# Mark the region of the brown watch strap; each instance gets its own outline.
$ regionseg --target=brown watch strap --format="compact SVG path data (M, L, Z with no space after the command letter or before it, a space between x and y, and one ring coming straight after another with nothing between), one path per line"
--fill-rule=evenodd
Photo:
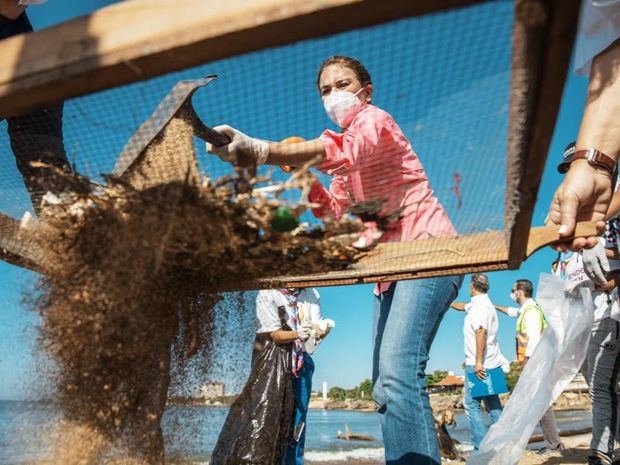
M588 149L575 151L572 161L579 159L584 159L588 161L591 165L602 168L609 172L609 174L613 176L615 172L616 168L616 162L610 157L601 152L593 148Z

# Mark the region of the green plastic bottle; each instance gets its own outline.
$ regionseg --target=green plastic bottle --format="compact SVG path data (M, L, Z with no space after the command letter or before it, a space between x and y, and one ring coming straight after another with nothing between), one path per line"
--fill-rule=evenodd
M279 207L276 211L271 221L271 227L275 230L279 232L288 232L293 230L300 225L298 219L289 208L285 207Z

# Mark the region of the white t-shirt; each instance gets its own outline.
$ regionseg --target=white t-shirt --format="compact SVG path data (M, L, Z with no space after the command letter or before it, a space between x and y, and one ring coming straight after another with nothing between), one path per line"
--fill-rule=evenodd
M483 367L490 369L501 367L505 370L509 368L509 361L501 354L497 340L498 326L498 318L494 307L487 294L479 294L471 298L471 302L465 307L466 316L465 317L463 330L464 338L465 364L469 366L475 366L476 362L476 331L481 328L486 330L487 334L486 350L485 350Z
M575 72L580 75L590 75L592 61L594 57L602 52L611 45L614 41L620 37L620 0L584 0L582 5L575 49Z
M288 316L294 316L294 310L290 305L290 301L283 293L278 290L260 290L256 299L256 333L263 333L276 331L281 329L282 327L278 313L278 307L285 306ZM313 288L303 288L297 297L298 313L300 323L307 321L317 324L322 320L320 304L320 296L317 290Z

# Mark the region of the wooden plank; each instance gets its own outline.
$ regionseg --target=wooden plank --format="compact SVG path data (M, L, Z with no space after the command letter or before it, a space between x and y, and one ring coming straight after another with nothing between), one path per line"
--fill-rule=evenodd
M224 284L217 287L217 291L258 289L284 287L311 287L360 284L412 279L508 269L508 252L503 230L466 235L454 238L438 238L405 242L380 243L370 254L346 270L296 276L272 276L257 280ZM17 220L0 214L0 258L10 263L37 271L45 268L39 261L35 246L20 230ZM531 229L528 251L528 256L540 249L556 242L559 238L558 227L552 226ZM578 223L576 232L578 236L586 236L594 234L595 228L592 223Z
M436 276L462 274L474 271L486 271L506 269L508 253L504 233L499 231L465 235L454 238L438 238L405 242L380 243L371 253L346 270L296 276L272 276L257 280L218 286L218 290L258 289L288 287L314 287L371 283Z
M485 0L232 0L219 2L200 0L128 0L104 8L90 15L34 33L6 39L0 48L0 116L14 115L34 107L154 77L173 71L248 52L377 24L401 18L480 3Z
M0 213L0 259L10 264L35 271L39 271L40 267L40 255L35 244L31 240L27 231L21 231L19 221L9 216Z
M456 238L442 238L401 243L378 244L375 255L362 260L349 269L343 271L295 277L291 276L267 278L254 282L242 283L246 289L253 289L288 287L314 287L371 283L481 272L509 270L508 253L505 244L505 234L499 231L467 235ZM532 228L529 233L528 247L519 264L540 249L559 242L559 227L554 226ZM594 223L578 223L575 237L597 235ZM388 266L380 267L375 272L371 271L376 265L385 262ZM409 268L403 266L403 262L413 263Z
M578 20L581 0L515 0L515 22L513 36L513 51L507 175L505 230L509 231L509 268L516 269L525 257L533 211L560 105Z

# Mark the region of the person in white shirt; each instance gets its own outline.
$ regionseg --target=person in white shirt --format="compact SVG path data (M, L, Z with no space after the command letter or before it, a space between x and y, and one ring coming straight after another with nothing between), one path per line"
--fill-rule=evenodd
M500 351L497 339L498 327L498 318L494 307L487 294L489 287L489 282L487 276L483 274L473 274L471 278L470 287L471 302L462 308L458 303L453 304L453 308L466 311L463 329L464 336L465 368L466 372L474 372L478 378L483 379L487 376L486 370L501 367L506 373L509 369L509 363ZM477 451L488 429L482 409L483 402L493 424L497 422L502 412L502 405L498 394L472 398L470 383L466 381L464 389L464 407L471 424L473 449Z
M292 360L292 373L293 391L295 404L294 433L293 441L289 442L285 448L282 465L303 465L306 428L306 418L312 389L312 378L315 367L311 355L316 347L318 341L322 340L334 326L334 321L322 319L319 292L313 288L291 289L265 290L259 292L256 307L257 333L270 333L273 340L289 341L293 343ZM288 326L294 330L290 336L281 330L276 310L285 306Z
M533 298L533 283L526 279L519 279L514 284L510 295L511 299L519 304L519 308L513 307L494 306L495 308L513 318L517 318L517 334L516 338L517 360L523 367L532 355L541 339L544 329L549 325L541 308ZM560 439L555 417L552 406L540 420L540 425L546 445L538 451L541 455L551 452L560 452L565 449Z

